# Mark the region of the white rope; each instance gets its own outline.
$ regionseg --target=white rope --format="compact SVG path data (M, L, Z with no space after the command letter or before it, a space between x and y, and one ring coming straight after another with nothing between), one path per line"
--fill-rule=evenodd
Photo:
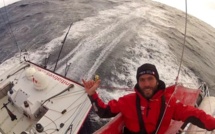
M185 132L194 133L198 133L196 132L201 133L207 131L205 130L193 130L195 131L187 130L181 130L181 132Z
M178 82L179 78L179 75L180 73L183 60L184 52L186 41L187 25L187 0L185 0L185 12L186 12L185 16L186 14L185 19L185 23L184 38L182 50L182 53L179 66L178 73L176 78L175 89L171 96L170 97L169 101L168 101L167 105L169 105L170 102L177 89ZM182 132L197 133L202 132L200 133L204 132L207 133L207 131L205 130L197 130L193 131L185 130L181 130ZM155 134L157 134L162 122L166 112L167 108L166 106L164 113L162 117L161 122L160 122ZM207 86L206 93L205 95L207 96L210 96L210 93L208 88ZM209 99L210 111L212 113L211 103Z
M178 82L178 81L181 68L183 60L184 52L186 41L187 26L187 0L185 0L185 14L186 12L185 17L185 25L184 34L184 38L182 50L182 53L180 62L178 72L176 79L176 86Z
M165 108L164 113L162 116L161 120L156 130L156 133L154 134L157 134L162 123L166 112L167 111L167 107L168 106L173 96L173 93L174 95L177 89L178 80L180 72L183 59L185 45L186 39L187 25L187 0L185 0L185 14L186 12L185 19L185 27L184 36L184 40L183 45L181 58L179 68L178 73L176 78L175 89L171 96L170 97L170 98L167 104L165 105L167 105Z
M8 21L9 31L12 37L13 38L16 45L18 49L19 55L19 60L21 63L21 50L19 46L16 38L13 31L9 18L7 7L6 8L5 0L3 0L3 6L5 7L3 7L5 10L6 16ZM5 22L6 24L6 21Z

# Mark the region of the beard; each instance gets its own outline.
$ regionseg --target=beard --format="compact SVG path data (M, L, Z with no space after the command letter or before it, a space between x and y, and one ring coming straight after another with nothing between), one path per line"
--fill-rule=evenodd
M143 96L144 97L147 99L153 98L151 97L156 93L157 89L157 85L153 87L148 87L150 86L146 87L142 87L144 88L140 89L141 91L141 93Z

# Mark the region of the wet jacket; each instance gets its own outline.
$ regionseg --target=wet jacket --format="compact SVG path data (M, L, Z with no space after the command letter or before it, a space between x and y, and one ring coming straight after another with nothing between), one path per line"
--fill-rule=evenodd
M159 134L164 134L168 128L172 119L180 121L184 121L187 120L193 124L199 127L204 129L211 130L215 129L215 118L198 109L191 106L184 105L177 100L164 90L158 90L150 100L145 99L140 93L137 88L135 90L136 92L121 97L117 100L111 100L108 104L104 104L97 94L90 96L91 101L94 109L100 117L105 118L113 117L114 116L121 112L123 117L126 128L131 132L140 133L140 128L137 111L136 104L136 99L138 94L140 101L142 117L147 134L152 134L156 132ZM165 107L167 107L164 117L158 131L156 129L159 123L160 113L162 105L161 106L162 100L163 95L165 99Z

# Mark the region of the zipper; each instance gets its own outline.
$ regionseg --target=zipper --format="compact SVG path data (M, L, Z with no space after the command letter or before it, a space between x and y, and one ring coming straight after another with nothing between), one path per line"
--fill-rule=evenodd
M146 109L146 115L148 118L148 114L150 109L150 101L148 101Z

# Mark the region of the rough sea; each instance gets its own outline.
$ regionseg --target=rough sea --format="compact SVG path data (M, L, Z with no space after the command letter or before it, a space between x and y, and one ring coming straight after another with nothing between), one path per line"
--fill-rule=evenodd
M14 63L19 62L20 56L38 64L43 65L47 62L48 70L53 70L65 36L70 24L72 24L60 56L60 59L57 65L56 72L60 74L65 74L66 65L70 65L66 77L72 79L81 83L81 79L91 79L95 74L99 75L102 81L101 87L98 91L103 100L106 102L111 99L119 97L130 92L123 89L132 89L136 82L136 69L144 63L148 62L156 65L160 74L160 78L168 85L175 83L179 68L183 45L185 48L178 82L190 87L198 88L201 82L206 82L210 90L210 94L215 96L215 33L215 29L209 25L198 19L189 15L187 22L187 32L186 41L184 45L185 17L185 13L171 7L155 2L148 0L109 0L105 1L97 0L22 0L6 7L0 8L0 75L12 67ZM102 125L107 120L102 120L92 112L89 123L93 124L93 131ZM49 57L48 63L45 57Z

